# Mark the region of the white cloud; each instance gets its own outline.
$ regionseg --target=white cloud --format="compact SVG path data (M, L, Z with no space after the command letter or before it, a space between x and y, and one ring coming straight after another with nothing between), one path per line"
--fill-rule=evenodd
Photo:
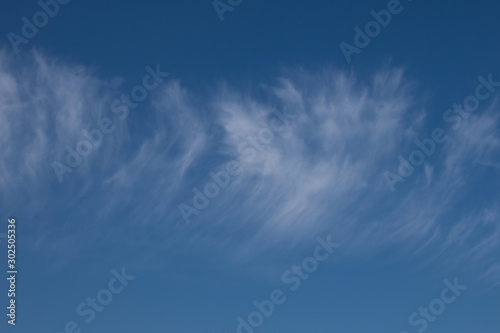
M72 180L59 185L49 164L62 156L65 145L74 145L82 130L92 128L102 116L109 115L109 102L119 94L120 79L102 80L93 71L80 66L62 64L36 53L19 73L14 70L16 62L5 52L0 57L0 144L3 154L0 164L2 206L22 207L27 192L41 202L29 205L34 214L42 210L63 211L65 217L75 217L64 222L65 230L55 231L56 221L41 221L36 247L43 248L57 236L67 239L56 244L78 248L74 233L86 231L88 238L127 244L137 226L147 226L155 236L163 237L169 246L194 251L215 247L225 251L230 248L233 257L245 260L274 249L288 250L328 230L352 253L368 253L388 246L419 253L435 248L444 253L443 247L460 245L463 252L456 250L456 256L472 260L491 257L499 247L498 210L494 209L498 194L492 190L482 198L481 207L467 199L468 190L477 188L477 181L489 185L480 172L486 167L498 172L498 117L493 116L496 104L470 117L462 129L452 136L431 161L408 180L395 195L389 190L382 173L397 164L397 155L406 153L415 138L428 135L427 113L423 111L418 91L401 69L382 69L368 81L359 81L352 75L326 69L312 73L305 70L289 70L271 84L262 84L257 92L241 91L221 84L208 98L200 98L176 81L169 80L152 96L141 112L131 115L84 164L71 175ZM241 143L267 125L273 109L284 110L298 116L250 161L245 163L243 173L202 211L190 229L182 223L177 208L180 202L190 203L193 187L202 186L209 180L208 173L229 160L241 157L237 150ZM131 246L155 248L158 244L148 241L134 241ZM499 271L494 264L483 259L489 276ZM487 211L480 220L457 218ZM104 222L112 233L98 233Z

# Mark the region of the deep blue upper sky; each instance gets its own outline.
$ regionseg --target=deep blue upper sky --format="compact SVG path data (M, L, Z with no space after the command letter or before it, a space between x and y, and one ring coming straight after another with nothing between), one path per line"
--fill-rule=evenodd
M72 0L61 8L59 13L39 33L27 47L39 47L58 56L91 66L97 66L102 76L120 76L132 79L142 73L143 64L160 62L179 78L194 85L208 86L200 83L222 78L238 81L243 77L257 80L274 72L280 66L307 66L313 68L326 65L347 67L338 45L341 41L352 42L354 25L363 26L371 17L369 11L386 8L387 0L375 3L364 1L317 1L313 3L302 1L271 2L245 1L232 12L225 13L225 20L221 23L210 1L184 2L145 1L139 4L132 1L92 1L80 2ZM418 76L423 85L433 85L447 91L450 83L466 85L478 73L491 72L497 63L497 5L489 1L451 1L435 3L428 1L405 2L403 10L359 56L354 56L353 69L362 73L373 70L374 63L380 65L392 59L395 64L408 66L410 73ZM0 24L3 34L3 42L7 43L6 32L20 32L22 16L30 16L39 9L35 1L21 3L3 2L2 12L7 13Z
M386 9L389 1L244 1L220 19L211 1L70 1L16 54L7 36L11 32L21 35L22 17L31 18L40 8L36 1L2 1L0 27L0 150L0 209L3 221L14 216L18 222L18 317L15 329L2 320L1 331L60 333L71 320L84 332L237 332L239 315L246 319L255 308L252 301L269 299L272 290L281 289L287 298L255 332L346 332L383 332L498 333L500 326L500 237L499 174L500 133L497 85L489 88L478 77L500 83L499 3L491 1L449 1L401 0L402 10L349 64L338 45L343 42L354 45L355 29L374 19L369 12ZM102 136L102 143L59 181L53 167L54 161L65 163L66 147L76 149L84 130L95 130L104 118L111 119L115 128ZM289 268L315 253L317 237L328 238L341 245L295 292L281 278ZM404 182L397 182L393 192L385 179L387 171L398 176L399 155L406 159L417 147L413 141L430 139L434 128L442 128L447 137ZM75 311L79 305L99 293L122 267L135 278L89 323ZM122 119L111 109L114 101L144 82L142 78L157 66L170 74ZM411 325L408 317L441 296L447 280L468 286L436 319ZM201 189L236 159L243 168L204 208L195 208L193 188ZM476 92L479 84L487 95L474 112L452 113L462 126L453 130L454 120L444 120L445 111ZM180 206L198 210L186 224ZM272 123L283 125L283 132L273 131ZM261 136L259 147L252 147L251 140ZM0 283L2 296L8 284ZM265 133L274 135L267 144ZM289 115L284 124L278 118Z

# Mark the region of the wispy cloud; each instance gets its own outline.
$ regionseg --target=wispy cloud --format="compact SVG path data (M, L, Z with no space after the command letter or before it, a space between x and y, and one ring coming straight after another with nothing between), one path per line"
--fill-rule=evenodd
M214 87L208 97L201 97L171 78L152 95L141 111L131 115L93 157L77 170L68 184L60 185L50 169L50 163L65 147L59 143L74 142L81 131L106 114L111 100L121 93L123 79L101 79L93 70L34 53L22 64L3 51L0 55L0 125L4 134L0 140L3 155L0 165L2 208L12 204L22 207L27 193L41 200L33 211L50 210L63 206L60 218L65 220L63 231L39 232L35 247L59 250L45 245L57 235L60 245L79 249L76 234L96 242L123 243L142 248L159 247L157 240L166 247L195 251L209 248L230 251L234 258L246 260L275 249L274 254L302 245L324 230L331 232L353 253L367 253L390 246L416 253L437 249L440 255L464 258L473 262L481 257L490 277L499 274L498 266L487 259L499 248L498 193L491 188L484 189L480 204L468 193L477 189L477 179L486 180L485 167L497 176L499 140L495 101L486 109L478 110L426 165L396 195L387 190L382 171L398 163L395 157L421 135L427 133L429 111L415 83L399 68L383 68L367 80L357 79L355 75L326 68L313 72L303 69L290 70L249 92L223 84ZM243 172L210 206L194 225L187 227L181 221L176 205L191 198L192 188L208 179L208 173L227 161L241 157L240 144L265 125L272 109L284 110L298 117L253 159L244 165ZM136 227L148 227L142 238L135 237ZM76 208L89 210L85 217L71 211ZM109 227L110 233L98 232L104 223ZM42 221L38 230L54 222ZM452 254L446 250L461 244ZM463 216L477 216L472 222ZM493 185L498 179L485 183Z

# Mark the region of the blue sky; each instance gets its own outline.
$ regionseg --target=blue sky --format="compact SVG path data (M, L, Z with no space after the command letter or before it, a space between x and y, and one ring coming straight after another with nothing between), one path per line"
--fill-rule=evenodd
M0 173L0 210L5 223L0 231L0 248L6 248L7 218L17 219L17 320L15 328L1 320L2 331L35 332L271 332L385 332L496 333L500 330L499 109L500 74L498 37L500 5L490 1L324 1L222 1L217 5L233 9L219 16L212 1L141 2L60 0L57 12L31 37L23 36L23 16L31 23L42 7L35 1L2 3L0 62L0 126L2 131ZM390 21L373 34L367 47L356 46L356 26L366 35L366 24L375 19L371 11L390 14ZM268 317L253 304L268 304L273 291L283 294ZM341 49L341 42L358 48L347 60ZM12 34L26 39L26 43L12 44ZM87 297L103 301L92 309ZM301 286L293 290L292 275ZM249 322L263 318L254 328ZM2 290L2 304L9 302ZM0 265L5 273L7 258ZM9 290L5 279L0 288Z

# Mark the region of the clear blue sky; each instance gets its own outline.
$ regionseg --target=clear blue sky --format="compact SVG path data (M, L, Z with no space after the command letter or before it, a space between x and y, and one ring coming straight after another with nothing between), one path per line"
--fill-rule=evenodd
M500 5L492 1L347 1L219 1L219 10L227 5L222 21L212 1L70 1L64 4L41 0L54 15L35 14L42 10L37 1L5 1L1 3L0 86L0 210L3 220L0 232L0 267L5 275L7 218L17 218L17 325L13 329L2 312L1 332L72 332L280 333L381 332L498 333L500 329L500 128L499 124L500 48L498 41ZM271 299L276 290L274 311L254 328L249 324L257 302ZM366 33L366 24L375 20L371 10L380 15L379 31ZM87 299L113 297L109 304L92 308ZM8 305L6 280L0 283L1 304ZM25 26L47 18L35 33ZM340 45L348 45L352 51L347 60ZM124 267L130 281L117 279ZM335 249L324 244L329 236ZM25 41L16 45L13 34ZM240 316L247 323L238 329Z

